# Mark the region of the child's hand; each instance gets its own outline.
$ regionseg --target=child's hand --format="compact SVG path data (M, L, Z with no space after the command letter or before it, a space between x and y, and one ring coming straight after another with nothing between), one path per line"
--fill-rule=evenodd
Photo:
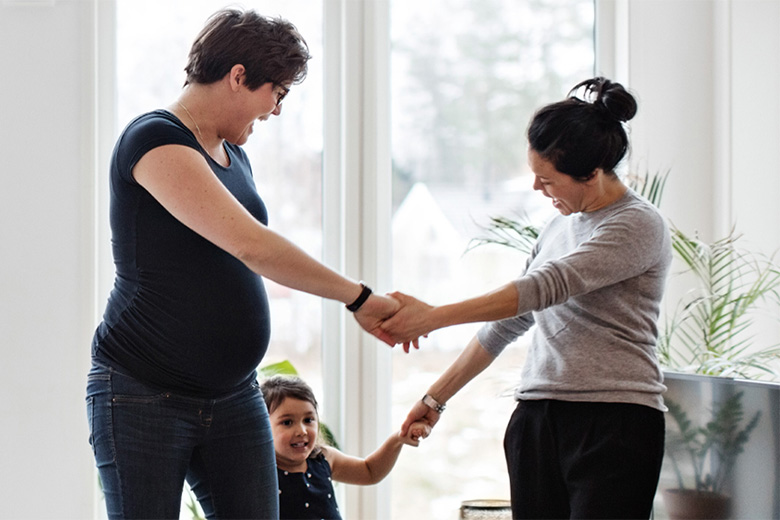
M419 440L426 438L429 436L432 430L431 426L424 422L420 421L414 423L410 426L408 435L414 440L419 442Z
M413 446L418 446L421 439L423 439L429 436L431 432L431 426L424 422L419 421L410 425L406 436L401 438L404 443Z

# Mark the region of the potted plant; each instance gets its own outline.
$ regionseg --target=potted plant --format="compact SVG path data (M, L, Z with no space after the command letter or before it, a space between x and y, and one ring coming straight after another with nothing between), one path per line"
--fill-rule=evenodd
M683 372L748 379L777 378L778 372L773 364L780 356L780 348L777 344L756 348L751 328L759 306L776 307L779 302L780 271L772 259L755 252L739 249L737 242L740 237L732 230L725 238L708 243L689 236L677 228L672 228L672 244L677 257L683 262L685 269L681 276L693 275L694 285L680 299L671 314L667 314L666 322L658 343L658 356L662 365Z
M761 412L757 411L743 427L744 415L741 391L727 397L711 411L711 417L703 424L695 424L681 405L670 399L665 400L675 427L667 431L666 450L677 480L678 487L663 490L663 497L667 512L672 519L695 518L709 518L713 519L728 518L730 510L730 499L724 492L725 483L738 455L743 451L751 433L759 421Z
M773 258L739 247L739 236L733 228L724 238L707 243L671 225L672 244L677 260L682 261L683 271L675 275L675 283L680 276L692 281L691 287L667 313L658 342L658 358L663 367L680 372L749 379L777 379L780 374L776 366L780 356L780 345L754 346L751 328L757 311L764 306L774 307L774 316L780 315L780 270ZM497 244L512 248L526 254L530 253L539 233L539 226L523 217L514 218L493 216L483 230L483 236L473 239L467 250L486 244ZM659 206L669 171L628 176L627 184L655 205Z
M777 344L757 345L752 325L759 312L779 317L780 291L780 269L772 258L740 247L740 237L733 228L724 238L707 243L670 225L676 262L684 268L670 278L671 287L683 295L675 302L666 302L666 312L659 337L657 351L660 363L671 378L671 371L692 374L696 377L714 376L735 379L777 379L780 348ZM742 391L735 391L725 398L715 399L698 409L708 409L708 415L695 423L683 407L669 396L665 396L670 418L667 422L667 457L665 463L672 467L677 479L677 488L661 491L671 518L721 518L728 514L729 504L727 478L761 416L757 411L743 427ZM524 218L494 217L483 229L484 235L471 241L469 249L485 244L497 244L507 246L526 254L530 253L540 228ZM659 207L668 172L628 177L628 185ZM678 513L678 505L704 503L703 511ZM670 291L668 299L676 295Z

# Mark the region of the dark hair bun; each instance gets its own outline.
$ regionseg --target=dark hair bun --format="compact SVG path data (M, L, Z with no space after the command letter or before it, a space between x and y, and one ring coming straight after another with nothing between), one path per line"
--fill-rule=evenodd
M565 100L544 106L535 113L527 130L529 146L547 160L552 162L558 171L578 180L586 180L592 177L596 169L600 168L606 173L613 173L616 166L626 154L630 142L623 123L633 118L637 111L637 103L633 96L621 85L601 77L597 77L580 82L572 89Z
M619 83L613 82L603 77L596 77L577 84L569 93L569 97L575 97L591 104L610 118L620 122L627 122L635 116L637 111L637 104L635 98Z

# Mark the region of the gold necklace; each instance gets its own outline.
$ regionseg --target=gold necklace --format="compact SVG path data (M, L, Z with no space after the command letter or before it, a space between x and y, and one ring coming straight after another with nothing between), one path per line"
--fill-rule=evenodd
M201 140L201 142L205 147L205 141L202 134L201 130L197 122L192 115L185 105L181 102L177 100L177 104L183 108L194 124L199 135Z

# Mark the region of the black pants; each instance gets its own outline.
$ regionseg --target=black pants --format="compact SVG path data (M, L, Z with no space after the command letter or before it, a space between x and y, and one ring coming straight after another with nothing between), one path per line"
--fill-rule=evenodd
M512 510L514 519L559 519L566 518L599 519L626 519L649 518L657 486L663 457L665 429L663 412L645 406L620 403L601 403L540 400L519 402L507 428L504 444L510 479Z

